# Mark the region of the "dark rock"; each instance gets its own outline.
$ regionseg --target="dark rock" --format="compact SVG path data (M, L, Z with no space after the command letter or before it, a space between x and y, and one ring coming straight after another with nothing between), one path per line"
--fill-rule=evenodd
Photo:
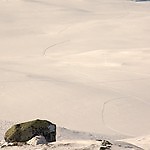
M38 120L35 120L23 123L17 124L13 126L9 129L8 130L5 134L5 138L4 136L6 142L26 142L36 136L44 136L47 142L52 142L56 141L56 125L46 120L42 120L36 119Z
M103 146L113 145L113 144L106 140L103 140L102 143Z
M110 148L111 148L113 144L106 140L103 140L100 147L100 150L110 150Z

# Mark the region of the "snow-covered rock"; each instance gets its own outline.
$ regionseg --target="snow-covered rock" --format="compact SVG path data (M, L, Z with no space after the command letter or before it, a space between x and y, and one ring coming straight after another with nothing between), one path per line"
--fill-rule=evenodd
M36 136L34 137L30 140L27 142L27 144L32 145L46 144L47 142L44 136Z
M0 141L0 148L8 147L9 146L13 146L15 144L13 143L9 143L5 141Z

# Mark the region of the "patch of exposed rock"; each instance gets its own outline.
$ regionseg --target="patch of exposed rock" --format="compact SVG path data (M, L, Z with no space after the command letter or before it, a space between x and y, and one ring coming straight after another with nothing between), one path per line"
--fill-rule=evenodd
M4 137L5 141L9 143L22 142L26 142L30 140L34 137L39 136L41 136L45 138L46 142L52 142L56 141L56 125L46 120L42 120L36 119L38 120L35 120L18 124L14 125L9 129L6 132Z

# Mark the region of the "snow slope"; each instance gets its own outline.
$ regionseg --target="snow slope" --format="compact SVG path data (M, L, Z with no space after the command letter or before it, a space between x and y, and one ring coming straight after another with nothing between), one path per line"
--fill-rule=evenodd
M55 142L44 145L39 145L33 146L29 145L17 146L10 146L4 147L1 149L8 150L6 149L15 150L30 150L28 149L37 150L56 150L54 149L61 150L67 150L65 149L74 150L98 150L100 147L103 139L104 140L108 140L113 144L111 149L114 150L142 150L141 148L131 144L127 143L123 141L118 141L114 140L118 137L114 137L98 134L88 133L75 131L71 130L65 128L57 127L57 141ZM0 121L0 148L2 144L3 146L4 140L3 141L4 134L8 128L14 124L14 123L6 121Z
M143 148L145 150L150 150L150 135L144 135L139 137L127 139L121 140L122 141L129 143L130 143L139 147Z
M19 147L16 146L12 147L3 148L3 150L30 150L28 149L37 150L66 150L66 149L73 150L99 150L100 146L100 142L92 141L88 140L86 141L64 141L53 143L46 145L30 146L27 145ZM111 150L144 150L142 149L137 147L130 144L124 143L120 143L123 145L114 145Z
M39 118L51 120L58 125L75 130L92 132L111 135L138 136L150 134L150 119L149 115L150 111L149 93L150 85L150 71L149 67L150 63L150 27L150 8L150 2L135 3L134 1L124 0L56 0L0 0L0 97L0 120L23 121Z

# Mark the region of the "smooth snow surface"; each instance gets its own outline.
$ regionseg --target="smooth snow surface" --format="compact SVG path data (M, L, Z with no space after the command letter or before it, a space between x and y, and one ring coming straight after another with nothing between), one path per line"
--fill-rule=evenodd
M137 3L129 0L0 0L0 104L0 120L10 120L19 122L37 118L50 120L58 125L75 130L93 132L111 135L139 136L140 135L150 134L150 91L150 30L150 2Z
M129 139L122 140L122 141L133 144L133 145L137 145L139 147L143 148L145 150L150 150L150 135L146 135L148 136L143 136Z

